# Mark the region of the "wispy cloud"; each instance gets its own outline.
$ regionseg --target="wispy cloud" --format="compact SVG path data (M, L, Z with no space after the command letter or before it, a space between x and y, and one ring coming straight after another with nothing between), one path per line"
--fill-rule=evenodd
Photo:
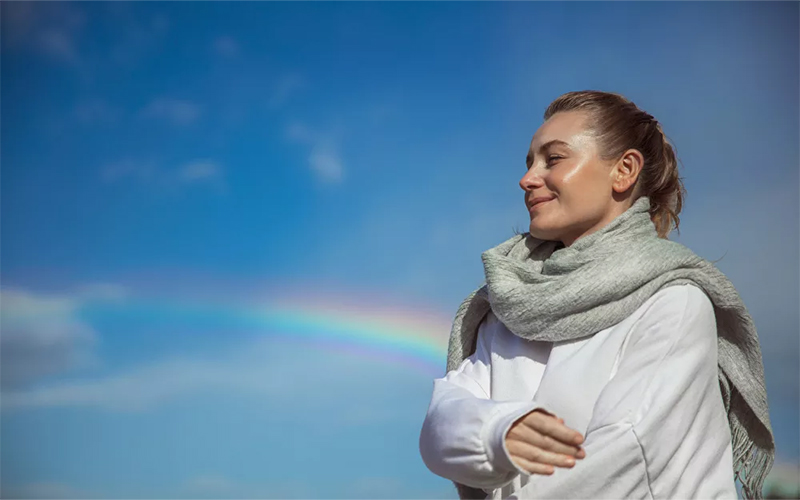
M3 388L18 387L78 368L96 365L94 350L98 337L94 329L79 317L79 309L88 300L106 300L112 293L117 300L124 295L124 291L118 287L112 290L102 284L69 294L40 294L18 289L0 289L0 304L2 331L0 339L0 353Z
M78 39L86 22L85 14L71 6L63 3L39 4L32 2L11 2L3 5L3 43L13 50L20 49L28 49L62 63L73 65L81 64L81 58L78 46Z
M141 116L148 118L164 119L175 125L189 125L196 122L200 117L202 113L202 107L198 104L186 100L182 100L164 97L160 97L153 100L142 109Z
M278 390L277 384L262 378L264 373L253 366L236 366L208 360L176 359L137 368L125 373L113 375L105 378L90 380L63 382L22 392L7 392L3 394L3 410L11 410L19 408L89 406L115 411L142 411L180 395L220 390L227 391L253 390L269 396L271 389Z
M107 495L102 495L63 483L55 482L37 482L18 485L9 484L9 480L4 480L2 484L2 492L0 495L4 498L35 499L50 499L101 498L108 498Z
M147 183L153 182L159 176L154 162L129 159L124 159L104 166L101 170L101 178L107 182L113 182L127 178L133 178L142 182Z
M387 476L366 476L364 477L358 477L354 479L350 486L350 492L354 497L363 498L388 498L387 494L391 491L395 493L404 489L404 481L397 477ZM393 497L397 495L390 495Z
M320 490L315 489L306 482L294 480L288 478L280 481L271 480L268 484L257 484L231 479L227 476L218 474L209 474L190 479L184 483L176 496L189 496L193 498L309 498L320 497ZM448 485L427 491L419 489L419 485L412 485L400 478L387 475L383 476L365 476L355 472L350 477L349 483L341 485L337 496L355 498L452 498L452 486Z
M204 184L215 188L219 194L227 195L230 191L229 187L224 175L223 167L216 161L209 159L196 159L179 166L174 174L169 174L168 182L174 176L174 184L180 186L187 185Z
M82 100L75 105L73 111L74 117L79 121L83 123L93 123L108 124L117 122L122 117L122 110L110 104L104 99L95 97Z
M163 168L151 160L142 160L126 159L106 165L100 171L101 179L107 182L120 182L126 180L132 180L158 189L169 190L179 189L185 186L204 184L214 187L222 194L228 193L229 189L224 176L224 170L221 164L211 159L202 159L188 161L173 168Z
M40 33L38 41L42 50L55 58L71 64L77 63L79 59L78 51L74 40L71 34L61 30L47 30Z
M325 145L318 144L313 146L308 159L310 165L318 177L326 181L337 182L341 182L343 175L343 168L341 160L335 149Z
M285 105L293 94L307 86L307 81L303 76L297 73L287 73L278 78L273 84L272 89L267 105L272 109L276 109Z
M230 36L220 36L213 41L212 46L214 53L222 57L231 58L238 56L240 52L240 48L238 42Z
M318 180L328 183L340 183L344 176L344 166L339 151L339 141L336 133L323 133L315 131L300 122L294 122L286 128L286 136L288 140L301 144L308 148L307 162L312 172Z
M294 398L297 393L314 394L317 399L340 393L341 387L356 386L363 382L358 374L342 368L341 361L321 351L315 353L302 346L291 352L277 340L266 337L245 341L223 350L207 354L196 354L191 357L176 356L154 361L119 372L92 378L64 380L26 389L4 391L2 397L2 411L57 407L89 407L118 412L142 412L180 397L201 395L205 398L217 394L236 394L275 398ZM341 423L397 417L381 413L375 414L358 411L354 414L330 416L345 419ZM321 372L330 373L323 380L309 375L305 366L313 359ZM296 362L299 355L303 355L304 363Z
M315 496L314 491L306 482L287 480L279 482L272 480L267 484L256 484L232 479L222 474L208 474L195 477L186 481L180 487L176 497L188 496L192 498L311 498Z
M39 21L39 11L35 10L38 6L32 2L10 2L3 5L2 16L2 32L0 32L5 48L16 49L31 42L31 35Z
M210 495L217 497L233 498L239 496L241 485L235 483L227 477L217 474L210 474L192 478L186 482L181 489L186 494L203 498Z
M114 17L114 23L117 28L118 35L109 48L110 61L124 66L133 67L147 55L156 51L159 47L169 29L169 20L164 14L155 14L145 18L135 12L133 7L124 2L116 2L109 5L109 10Z
M221 178L222 172L220 166L215 162L211 160L195 160L180 167L177 174L179 179L184 182L189 183L212 180Z

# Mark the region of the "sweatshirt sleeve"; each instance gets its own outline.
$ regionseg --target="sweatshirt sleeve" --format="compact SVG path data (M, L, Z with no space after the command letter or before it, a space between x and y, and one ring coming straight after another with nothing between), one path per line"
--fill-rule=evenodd
M654 294L647 309L632 328L615 374L603 389L595 405L583 445L587 456L571 468L556 467L553 475L532 475L527 484L510 497L515 499L564 498L736 498L733 473L725 459L725 451L730 442L730 433L718 383L716 322L712 303L701 289L692 285L671 286ZM718 479L708 480L713 471Z
M435 379L432 397L420 435L419 446L422 459L430 471L440 476L465 485L489 491L511 482L518 474L527 472L512 462L505 446L504 437L513 422L534 409L542 407L534 401L494 401L490 397L491 354L487 337L491 335L484 320L479 328L476 352L462 362L458 368L450 371L442 378Z

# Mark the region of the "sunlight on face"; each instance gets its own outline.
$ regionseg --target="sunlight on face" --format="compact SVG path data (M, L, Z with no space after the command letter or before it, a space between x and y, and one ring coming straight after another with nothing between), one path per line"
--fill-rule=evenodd
M611 163L601 160L593 132L585 128L586 115L582 111L558 112L544 123L534 134L528 154L528 169L519 184L525 192L525 202L531 216L530 233L536 238L560 241L569 246L578 238L601 227L611 218L613 209ZM530 206L537 198L552 200Z

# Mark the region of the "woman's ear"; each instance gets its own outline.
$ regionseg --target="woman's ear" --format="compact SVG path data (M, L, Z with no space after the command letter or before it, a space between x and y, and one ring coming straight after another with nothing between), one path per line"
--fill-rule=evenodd
M644 161L643 155L637 149L629 149L621 157L612 170L612 187L615 192L619 193L623 193L636 184L639 175L643 167Z

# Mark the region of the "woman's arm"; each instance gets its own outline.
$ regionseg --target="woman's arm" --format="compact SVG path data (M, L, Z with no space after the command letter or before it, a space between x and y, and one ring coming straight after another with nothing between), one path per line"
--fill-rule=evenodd
M570 469L556 469L552 476L534 475L512 498L724 498L737 499L731 462L725 460L726 447L730 444L730 432L718 383L716 322L712 303L702 290L692 285L669 287L656 293L646 312L633 327L616 373L599 395L585 437L586 457Z
M444 378L435 379L432 397L420 435L419 446L424 463L435 474L468 486L490 490L507 484L519 473L528 474L511 461L504 444L504 437L513 422L520 417L540 406L534 401L495 401L490 398L491 353L488 347L491 333L487 330L485 321L480 324L475 353L463 361L459 368L449 371Z

